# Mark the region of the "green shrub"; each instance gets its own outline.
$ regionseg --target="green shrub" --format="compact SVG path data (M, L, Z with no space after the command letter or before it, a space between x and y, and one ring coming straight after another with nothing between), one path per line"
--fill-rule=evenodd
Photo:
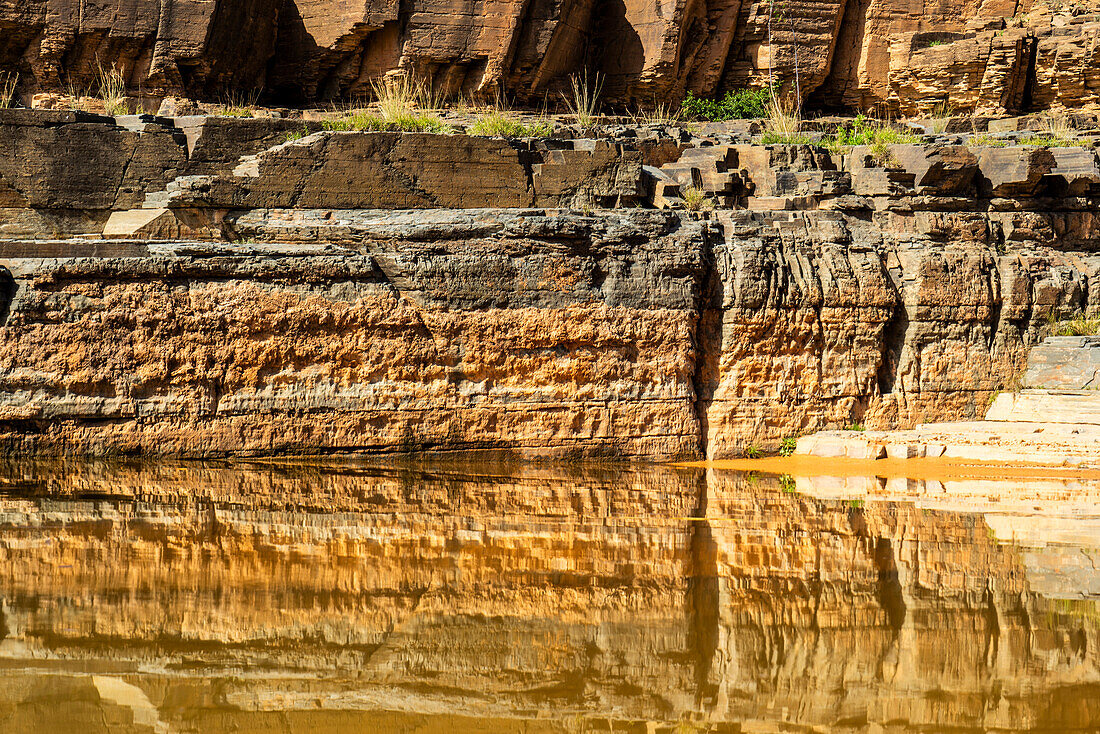
M772 98L772 91L768 87L755 89L750 88L727 92L719 99L704 99L689 91L682 103L681 112L686 119L718 122L733 119L756 119L768 117L769 113L768 108Z
M848 127L840 127L831 138L822 141L822 145L832 152L842 154L856 146L868 146L873 160L879 165L889 165L893 162L889 154L888 146L895 144L912 144L920 142L920 137L912 133L899 130L859 114Z
M920 138L915 134L901 131L859 114L853 121L851 126L839 128L829 144L838 148L847 148L857 146L872 146L876 144L886 145L897 144L910 144L920 142Z
M788 437L783 439L779 450L779 454L784 457L793 455L796 449L797 441L796 437Z

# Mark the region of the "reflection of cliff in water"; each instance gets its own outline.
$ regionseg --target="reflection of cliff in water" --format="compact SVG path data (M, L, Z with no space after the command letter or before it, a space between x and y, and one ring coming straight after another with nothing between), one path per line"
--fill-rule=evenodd
M922 509L910 502L860 502L808 496L777 480L672 468L580 470L501 465L411 464L397 468L228 468L194 465L137 467L76 465L5 467L0 502L0 679L0 731L181 731L512 730L581 731L597 727L646 731L645 721L733 731L746 722L796 723L854 732L879 723L888 730L1081 729L1100 725L1097 597L1053 598L1033 590L1031 550L999 541L980 513ZM1041 552L1074 563L1093 549L1065 544Z

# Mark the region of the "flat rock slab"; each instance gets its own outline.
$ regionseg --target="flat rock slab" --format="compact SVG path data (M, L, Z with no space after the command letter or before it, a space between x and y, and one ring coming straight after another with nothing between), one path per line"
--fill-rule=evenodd
M1029 353L1028 366L1024 381L1028 387L1076 390L1100 389L1100 336L1062 337L1049 337Z

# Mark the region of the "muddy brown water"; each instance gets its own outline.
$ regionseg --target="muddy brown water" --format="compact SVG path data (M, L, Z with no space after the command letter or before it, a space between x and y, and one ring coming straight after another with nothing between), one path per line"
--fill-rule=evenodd
M1100 724L1100 482L1092 476L874 476L874 470L827 475L673 466L558 466L427 458L378 461L214 463L9 463L0 466L0 732L263 732L785 732L1096 731Z

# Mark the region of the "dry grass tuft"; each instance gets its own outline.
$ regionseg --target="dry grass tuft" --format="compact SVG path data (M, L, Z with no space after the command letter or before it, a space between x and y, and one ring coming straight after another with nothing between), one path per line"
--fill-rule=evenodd
M802 119L797 107L793 104L774 96L768 106L768 116L765 122L765 130L762 137L762 144L807 144L811 142L809 136L801 133Z
M713 211L716 206L714 199L706 196L706 193L702 189L692 186L681 190L680 195L686 210L692 212L700 212Z
M16 90L19 79L19 74L15 72L0 72L0 108L9 108L15 105L16 98Z
M112 116L128 114L130 110L130 105L126 95L126 84L122 71L112 64L111 70L107 70L97 61L96 95L101 102L107 114Z
M566 104L579 125L584 128L592 128L598 120L599 99L603 88L603 76L597 72L591 83L586 70L583 75L574 74L570 78L571 96L562 95Z

